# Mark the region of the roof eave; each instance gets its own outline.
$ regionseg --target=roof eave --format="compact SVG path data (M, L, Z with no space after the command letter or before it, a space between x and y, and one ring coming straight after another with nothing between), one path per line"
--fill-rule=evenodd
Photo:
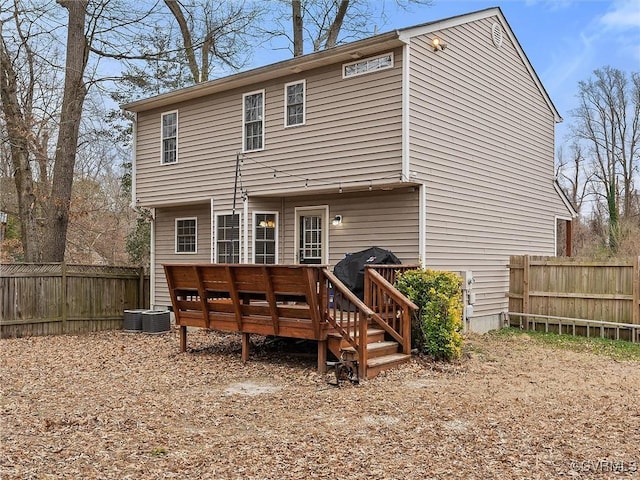
M347 44L283 61L205 82L156 96L125 104L120 107L124 110L135 112L139 112L162 107L204 96L245 86L284 76L302 72L334 63L349 62L387 48L395 48L403 45L403 41L399 39L399 31L392 31Z
M554 188L569 212L572 218L575 218L579 216L577 209L575 208L570 200L562 188L557 178L554 178Z

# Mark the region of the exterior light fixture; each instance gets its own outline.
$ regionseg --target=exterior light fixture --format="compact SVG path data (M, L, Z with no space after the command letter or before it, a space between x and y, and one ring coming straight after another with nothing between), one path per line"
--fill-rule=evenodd
M334 219L332 220L332 224L335 226L341 225L342 223L342 215L335 215Z
M447 45L438 37L434 37L431 42L432 44L433 50L434 52L441 51L445 50L445 49Z

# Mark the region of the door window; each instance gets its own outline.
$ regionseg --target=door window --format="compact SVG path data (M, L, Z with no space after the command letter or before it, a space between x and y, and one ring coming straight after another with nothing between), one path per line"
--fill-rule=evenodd
M299 259L300 263L313 264L318 264L322 263L323 254L323 219L322 215L300 215L299 236L300 240L299 251Z

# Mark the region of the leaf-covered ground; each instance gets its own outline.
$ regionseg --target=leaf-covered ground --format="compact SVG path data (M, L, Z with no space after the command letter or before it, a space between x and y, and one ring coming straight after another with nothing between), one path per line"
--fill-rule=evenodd
M258 337L249 363L240 362L240 342L237 336L203 331L189 334L190 353L179 354L176 334L150 335L116 332L0 341L0 479L414 479L631 478L640 476L640 362L615 360L605 356L544 346L526 336L473 336L467 339L467 356L457 364L438 364L419 359L359 385L332 386L335 377L316 374L314 357L285 352Z

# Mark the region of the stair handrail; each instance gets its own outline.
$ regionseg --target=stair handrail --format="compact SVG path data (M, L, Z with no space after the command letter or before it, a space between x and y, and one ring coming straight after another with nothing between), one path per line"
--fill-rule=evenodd
M419 310L417 306L394 287L391 283L372 267L365 268L364 297L364 303L374 309L373 320L400 343L404 354L409 354L411 350L411 322L412 312ZM389 312L389 305L382 305L378 303L379 299L387 297L393 302L390 309L394 316L399 312L399 318L394 318L400 322L399 329L395 322L393 326L379 314L384 307L385 311Z
M366 378L367 352L367 333L370 319L375 316L375 312L346 287L342 281L338 278L327 268L322 268L324 280L322 284L326 293L330 285L333 289L334 298L333 305L330 305L329 297L327 293L322 305L325 319L356 351L359 365L359 374L360 378ZM348 309L345 322L345 312L342 302L337 301L341 297L356 308L352 311ZM326 295L321 292L321 296ZM356 327L358 332L356 336Z

